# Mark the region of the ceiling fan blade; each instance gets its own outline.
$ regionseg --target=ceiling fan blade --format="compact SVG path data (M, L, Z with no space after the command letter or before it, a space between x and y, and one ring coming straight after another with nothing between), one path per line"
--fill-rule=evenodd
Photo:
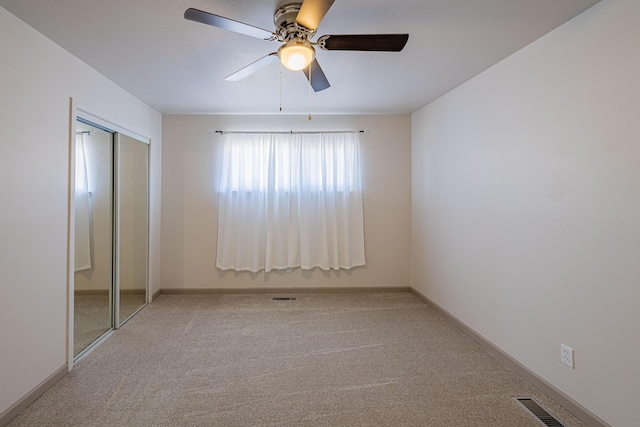
M253 37L267 40L271 39L274 35L272 32L247 24L206 12L194 8L190 8L185 11L184 16L185 19L213 26Z
M273 62L277 61L278 57L276 51L261 58L245 67L226 77L225 80L230 81L237 81L246 77L252 74Z
M320 48L326 50L340 50L363 51L378 51L399 52L404 48L409 38L409 34L372 34L370 35L326 35L319 38L317 43Z
M306 67L303 71L308 80L309 78L309 71L311 71L311 85L315 92L318 92L326 89L330 87L330 85L316 58L307 68Z
M308 29L315 31L325 15L334 2L336 0L304 0L296 18L296 22Z

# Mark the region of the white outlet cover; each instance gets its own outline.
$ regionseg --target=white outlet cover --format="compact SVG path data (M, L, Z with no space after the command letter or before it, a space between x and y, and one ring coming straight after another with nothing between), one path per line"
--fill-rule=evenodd
M574 353L573 349L563 344L561 344L561 362L572 368L574 368Z

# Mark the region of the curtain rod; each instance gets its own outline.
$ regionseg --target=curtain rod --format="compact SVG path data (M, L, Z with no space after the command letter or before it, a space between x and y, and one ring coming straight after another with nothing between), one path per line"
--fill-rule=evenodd
M216 133L220 134L229 133L233 134L234 133L239 133L256 134L262 133L285 134L306 134L329 133L365 133L365 130L349 131L228 131L217 130L213 131L210 131L210 134Z

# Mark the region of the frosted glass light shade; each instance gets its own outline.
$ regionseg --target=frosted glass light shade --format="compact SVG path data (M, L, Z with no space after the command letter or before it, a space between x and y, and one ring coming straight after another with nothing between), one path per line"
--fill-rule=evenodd
M309 43L301 40L291 40L281 47L278 51L278 56L283 65L289 69L295 71L301 70L307 67L315 58L315 50Z

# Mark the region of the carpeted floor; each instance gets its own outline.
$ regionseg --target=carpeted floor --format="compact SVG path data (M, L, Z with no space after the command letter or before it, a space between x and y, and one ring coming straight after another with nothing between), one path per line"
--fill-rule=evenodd
M74 297L74 355L78 354L106 332L111 329L111 311L109 299L109 295L80 295L76 294Z
M109 298L109 294L90 295L76 294L74 297L74 355L78 355L79 353L112 328L111 321L111 311ZM146 297L144 294L124 294L120 296L121 318L126 319L145 303Z
M525 426L538 427L542 425L512 398L531 395L568 427L584 425L486 352L482 348L410 293L299 293L294 301L272 301L273 295L161 295L78 364L75 369L11 422L10 426L418 426Z

